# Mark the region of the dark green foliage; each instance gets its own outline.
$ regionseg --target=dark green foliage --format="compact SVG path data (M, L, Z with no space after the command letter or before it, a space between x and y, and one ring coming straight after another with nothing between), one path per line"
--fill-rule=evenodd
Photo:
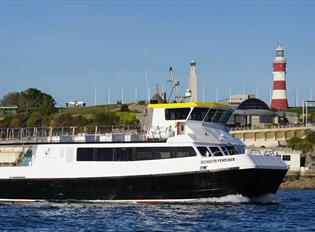
M311 114L310 118L311 122L315 122L315 112L311 113Z
M73 122L73 118L71 114L62 114L58 116L55 120L54 126L70 126L74 125Z
M43 122L43 118L41 114L39 112L35 112L31 114L31 115L26 122L26 126L29 127L38 127L42 126Z
M308 134L305 139L295 138L294 138L287 140L287 145L294 150L301 150L305 153L313 151L315 149L313 149L315 145L315 132L312 132Z
M121 110L119 111L124 112L129 112L130 111L127 104L122 104L121 106Z
M105 113L96 113L94 119L94 125L113 125L118 124L119 120L119 118L117 114L113 112L109 112Z
M14 93L9 93L4 96L1 102L1 105L6 106L13 106L18 105L20 93L16 92L12 92Z
M25 127L27 119L28 119L28 116L24 114L17 114L13 116L8 127L12 128L16 128Z

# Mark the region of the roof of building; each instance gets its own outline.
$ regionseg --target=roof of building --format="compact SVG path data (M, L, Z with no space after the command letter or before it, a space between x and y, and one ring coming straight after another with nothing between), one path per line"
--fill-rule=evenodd
M149 100L152 101L164 102L164 100L162 98L159 93L157 93Z
M175 108L192 107L208 107L225 108L232 108L228 105L227 105L211 102L186 102L182 103L172 103L154 104L149 104L148 107L151 108Z
M250 98L248 99L243 101L237 108L239 110L253 110L251 109L260 110L265 110L269 111L269 108L267 104L261 100L256 98Z

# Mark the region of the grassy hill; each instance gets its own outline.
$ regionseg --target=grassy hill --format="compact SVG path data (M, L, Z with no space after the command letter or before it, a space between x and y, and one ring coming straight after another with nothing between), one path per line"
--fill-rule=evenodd
M128 105L122 104L114 104L110 105L102 105L78 108L59 108L53 113L48 116L42 115L40 111L27 112L20 112L16 115L5 117L0 121L0 127L3 128L9 127L14 128L19 127L23 127L60 126L81 126L104 125L130 125L135 124L136 120L136 113L132 112L128 109Z

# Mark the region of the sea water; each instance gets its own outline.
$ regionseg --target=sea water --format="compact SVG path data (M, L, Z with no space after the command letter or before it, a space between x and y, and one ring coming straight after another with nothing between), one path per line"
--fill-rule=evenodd
M54 203L50 202L24 203L0 203L0 231L7 231L127 231L315 231L315 190L281 190L275 195L269 195L258 198L252 199L238 195L233 195L217 198L200 199L199 201L171 204L141 204L131 203L77 202Z

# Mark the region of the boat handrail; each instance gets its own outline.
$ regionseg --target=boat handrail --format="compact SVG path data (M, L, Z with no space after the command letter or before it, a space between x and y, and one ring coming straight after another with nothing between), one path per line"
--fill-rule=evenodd
M75 126L53 127L45 127L23 128L0 128L0 144L13 143L18 143L22 144L29 143L39 143L68 142L83 142L87 140L90 142L97 142L101 138L105 136L109 137L111 136L116 138L124 136L129 136L127 140L134 135L140 135L144 137L145 133L142 128L138 125L102 125L100 126Z

